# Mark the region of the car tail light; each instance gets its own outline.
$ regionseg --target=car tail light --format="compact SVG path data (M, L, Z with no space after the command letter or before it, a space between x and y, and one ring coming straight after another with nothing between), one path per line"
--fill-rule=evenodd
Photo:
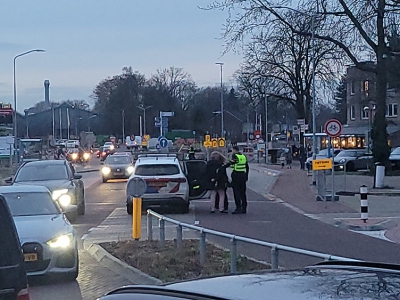
M29 292L28 287L27 285L27 287L21 290L18 294L16 300L30 300Z

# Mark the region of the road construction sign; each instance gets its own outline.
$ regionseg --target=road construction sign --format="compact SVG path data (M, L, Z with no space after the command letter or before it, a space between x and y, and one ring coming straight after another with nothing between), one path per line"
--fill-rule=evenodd
M212 141L212 146L213 148L217 148L218 146L218 139L216 138L212 138L211 143Z
M218 146L222 148L223 147L225 147L225 138L219 138L218 141Z
M328 158L324 159L316 159L312 161L312 164L313 170L328 170L332 169L332 159Z
M211 139L210 135L205 135L205 140L206 142L210 142L211 140Z

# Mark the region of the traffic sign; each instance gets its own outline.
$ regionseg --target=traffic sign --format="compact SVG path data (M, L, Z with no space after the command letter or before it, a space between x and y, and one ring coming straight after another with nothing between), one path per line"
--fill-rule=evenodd
M145 192L147 188L147 184L146 184L145 180L140 177L135 177L128 181L127 188L127 194L131 197L141 197Z
M150 137L151 136L147 134L146 133L143 137L145 141L149 141Z
M305 119L297 119L297 125L304 125L305 123Z
M332 169L332 159L326 158L328 159L316 159L312 161L312 164L313 170L327 170Z
M161 147L159 143L156 144L156 148L158 151Z
M328 120L325 124L325 128L324 126L325 132L326 134L331 137L338 137L341 133L342 129L342 125L341 122L335 119L330 119L332 120Z
M212 138L211 143L212 143L212 147L215 148L219 147L218 146L218 139L216 138Z
M205 140L206 142L210 142L211 138L210 135L205 135Z
M212 147L212 145L211 141L204 141L203 143L204 147L208 148Z
M218 146L221 147L225 147L225 138L219 138L218 141Z
M134 141L135 140L135 136L133 135L131 135L130 138L131 141Z
M167 148L168 144L168 140L167 139L163 137L163 139L162 137L159 141L159 144L161 148Z

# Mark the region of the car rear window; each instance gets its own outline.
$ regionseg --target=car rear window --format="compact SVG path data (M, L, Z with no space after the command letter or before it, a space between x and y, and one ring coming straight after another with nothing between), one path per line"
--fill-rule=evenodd
M171 175L175 175L180 173L179 167L177 165L173 164L153 164L149 165L140 165L135 168L135 175L148 176L152 176Z

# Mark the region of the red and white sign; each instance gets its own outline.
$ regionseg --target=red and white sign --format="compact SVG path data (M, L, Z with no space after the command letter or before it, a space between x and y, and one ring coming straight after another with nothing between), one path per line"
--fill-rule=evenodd
M331 137L338 137L341 133L342 129L342 125L341 122L335 119L331 119L326 122L324 127L325 131L326 134Z

